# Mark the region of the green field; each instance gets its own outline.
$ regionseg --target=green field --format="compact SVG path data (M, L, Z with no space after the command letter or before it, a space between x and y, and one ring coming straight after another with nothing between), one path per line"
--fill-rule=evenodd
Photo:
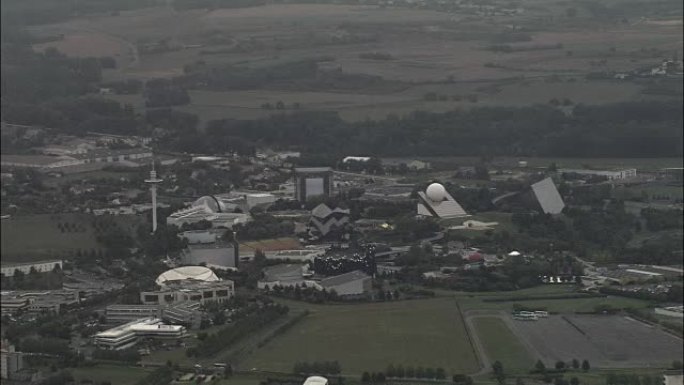
M91 380L94 384L98 384L103 381L109 381L113 385L132 385L141 379L152 370L136 367L109 365L97 365L99 366L87 367L71 368L72 375L78 384L83 380Z
M26 262L52 258L62 258L71 256L78 249L87 251L93 249L98 250L101 246L97 243L95 232L91 224L92 216L81 214L39 214L8 219L2 221L1 233L1 252L4 262ZM124 230L134 231L141 217L129 216L120 216L115 219ZM68 223L78 230L62 232L58 226L61 223Z
M289 372L297 361L339 361L344 375L357 375L365 371L383 371L389 364L409 366L442 367L449 373L467 373L476 371L478 367L473 349L467 338L465 327L453 299L438 298L434 299L384 303L310 307L311 314L287 332L251 355L241 364L241 369L271 370Z
M492 317L484 317L475 319L475 328L482 343L491 362L498 361L502 363L505 370L528 370L533 367L535 362L526 349L508 327L501 319Z
M458 292L456 296L463 310L498 310L513 311L513 303L519 303L526 306L540 308L544 308L550 312L566 313L583 312L592 312L598 305L608 305L614 308L645 308L653 305L649 301L615 296L560 299L555 298L527 300L514 300L499 302L486 302L482 299L498 299L519 297L527 295L532 296L542 296L546 295L553 296L561 294L575 294L575 285L544 285L537 287L509 292L469 293ZM440 291L441 294L445 294L449 291Z

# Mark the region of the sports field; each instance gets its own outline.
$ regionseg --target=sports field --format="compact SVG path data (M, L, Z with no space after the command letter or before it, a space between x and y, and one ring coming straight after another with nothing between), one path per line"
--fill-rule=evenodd
M491 362L500 361L505 369L518 369L523 370L532 368L535 362L527 350L504 322L503 320L493 317L478 317L475 321L475 328L482 343L488 357Z
M251 355L240 365L240 369L249 370L291 371L294 364L299 361L339 361L343 374L355 375L367 371L382 371L390 364L417 367L442 367L449 373L471 373L478 370L476 358L454 300L447 298L367 304L320 306L310 306L311 314L291 329Z
M107 381L114 385L133 385L146 376L152 369L146 369L138 367L128 367L112 365L97 365L99 366L87 367L83 367L71 369L72 374L77 383L86 383L81 381L90 380L94 384L98 384Z

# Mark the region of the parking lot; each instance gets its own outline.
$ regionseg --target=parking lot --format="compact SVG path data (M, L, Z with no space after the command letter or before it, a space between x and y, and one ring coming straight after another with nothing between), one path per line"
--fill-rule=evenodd
M587 359L592 366L609 368L655 366L668 365L674 360L680 360L683 352L682 340L657 328L623 316L601 315L554 315L535 321L512 321L519 337L526 339L530 346L534 348L540 357L545 357L547 365L552 365L559 360L568 361L576 358L580 360Z

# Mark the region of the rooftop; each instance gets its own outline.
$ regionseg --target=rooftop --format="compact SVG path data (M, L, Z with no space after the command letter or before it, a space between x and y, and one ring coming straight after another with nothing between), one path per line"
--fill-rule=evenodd
M332 277L326 278L320 281L320 285L324 287L332 287L363 279L370 278L370 276L360 270L356 270L351 272Z
M303 167L301 168L295 168L295 173L315 173L332 172L332 168L330 167Z

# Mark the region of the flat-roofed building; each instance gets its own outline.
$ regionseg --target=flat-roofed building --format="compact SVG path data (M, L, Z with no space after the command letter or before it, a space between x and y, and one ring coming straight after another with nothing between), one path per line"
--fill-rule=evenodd
M79 292L72 290L45 290L41 291L11 291L3 292L0 297L2 301L1 305L3 314L12 314L21 311L38 312L36 313L49 312L59 313L63 307L78 304L80 301Z
M558 172L563 173L572 174L576 174L584 176L600 176L604 177L609 180L619 180L633 178L637 177L637 169L633 168L632 169L610 170L599 170L577 169L559 169Z
M181 259L184 264L196 265L204 264L208 267L220 269L237 269L239 262L239 250L237 242L215 242L217 243L199 244L190 244L182 252Z
M161 319L157 318L142 318L107 330L96 334L93 338L95 345L99 348L109 350L120 350L132 347L142 338L176 339L184 336L186 331L185 327L178 325L171 325L163 324Z
M202 281L186 280L188 281L172 282L166 283L165 287L156 291L147 291L139 293L142 304L167 305L189 301L196 301L203 304L209 302L224 302L234 296L234 284L232 280L210 281Z
M531 185L532 192L542 212L546 214L560 214L564 208L565 205L552 179L550 178L546 178Z
M340 297L355 298L361 298L370 295L372 288L372 279L369 275L359 270L358 270L332 277L326 278L319 282L319 286L329 291L334 290Z
M62 268L63 262L62 260L45 260L41 261L22 263L9 263L1 265L1 274L6 277L13 277L16 270L20 271L25 274L31 273L31 269L34 269L36 272L41 273L53 271L57 266L60 270Z
M327 197L331 196L333 189L333 172L331 167L311 167L307 168L294 168L295 190L295 199L301 202L305 202L313 197L319 196L323 196Z
M104 314L108 324L117 324L129 322L148 317L151 318L161 318L161 306L156 305L119 304L106 306Z

